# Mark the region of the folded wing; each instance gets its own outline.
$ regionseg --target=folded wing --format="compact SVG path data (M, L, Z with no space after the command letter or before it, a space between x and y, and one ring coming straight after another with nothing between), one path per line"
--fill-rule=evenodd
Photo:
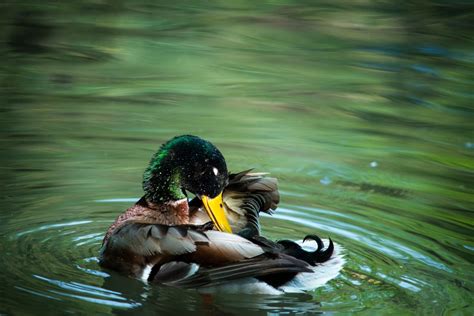
M103 245L100 254L100 265L134 276L141 276L141 271L147 266L161 265L177 259L196 263L203 266L218 266L236 262L263 254L264 250L259 246L246 239L236 235L210 230L208 224L200 226L189 225L171 226L130 222L118 228Z
M292 257L283 254L275 255L265 253L256 257L219 267L205 267L199 266L194 263L176 262L177 261L170 262L162 266L158 272L153 276L152 281L172 286L187 288L193 288L205 286L212 286L222 284L231 281L238 280L250 277L256 278L271 275L281 275L281 274L293 276L301 272L312 272L305 263Z

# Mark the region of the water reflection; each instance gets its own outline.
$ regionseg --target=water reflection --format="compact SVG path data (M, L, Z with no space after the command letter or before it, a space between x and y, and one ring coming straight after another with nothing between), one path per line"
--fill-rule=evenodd
M472 23L472 5L464 1L427 1L414 3L323 1L316 4L283 2L268 4L242 2L186 4L84 1L66 4L49 3L9 4L0 12L2 28L0 78L3 101L0 105L0 181L4 208L0 215L2 290L0 313L31 314L41 308L46 313L135 313L260 314L340 312L407 314L471 313L473 286L472 200L473 166L472 90L473 48L468 30ZM253 296L206 296L195 292L151 286L100 269L96 261L103 233L116 216L141 195L141 173L152 152L166 139L182 133L197 134L218 144L233 172L253 167L279 177L283 204L273 217L263 217L264 234L273 239L296 239L311 232L330 237L347 248L347 266L341 276L311 294L279 297Z

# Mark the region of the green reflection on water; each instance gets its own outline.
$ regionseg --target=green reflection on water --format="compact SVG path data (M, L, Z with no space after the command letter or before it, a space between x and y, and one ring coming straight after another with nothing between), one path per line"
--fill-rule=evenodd
M78 3L34 2L2 4L0 42L4 58L0 65L1 95L1 178L4 208L0 215L2 241L0 313L32 313L47 302L46 311L95 312L109 313L126 307L146 313L161 311L206 313L227 311L232 312L320 311L384 313L472 313L473 203L473 147L472 106L473 38L467 31L473 20L472 3L435 1L396 5L389 2L275 2L267 5L243 1L210 4L87 1ZM131 203L98 203L94 201L141 196L141 175L153 151L168 138L183 133L197 134L214 142L224 154L232 171L253 167L279 177L282 194L282 209L272 218L262 218L267 237L298 239L308 233L328 235L347 249L347 265L342 276L307 296L263 297L216 297L210 306L196 293L150 287L118 276L104 277L95 260L103 233L114 218ZM183 306L176 306L176 297L182 297ZM110 301L100 301L105 292ZM85 296L88 285L94 288Z

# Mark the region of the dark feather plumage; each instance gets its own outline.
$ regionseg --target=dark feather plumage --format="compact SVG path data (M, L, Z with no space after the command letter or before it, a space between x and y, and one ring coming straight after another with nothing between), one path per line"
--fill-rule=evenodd
M262 236L255 236L249 239L260 246L267 252L276 253L283 253L298 259L304 261L314 267L317 263L321 263L327 261L331 256L334 250L334 246L332 241L330 238L328 248L323 251L324 245L322 241L318 236L314 235L309 235L304 238L304 241L313 240L317 243L318 247L315 251L310 252L303 249L300 245L293 241L289 240L280 240L276 242L270 240Z
M223 266L219 267L203 267L190 276L182 277L184 271L188 272L192 270L190 264L185 265L181 262L176 262L177 267L165 266L164 273L159 272L155 277L154 281L169 285L187 288L191 288L221 284L230 281L250 277L257 277L269 275L275 275L281 273L290 273L311 272L307 265L303 262L285 254L272 255L272 254L265 253L259 256ZM169 271L180 271L171 279Z

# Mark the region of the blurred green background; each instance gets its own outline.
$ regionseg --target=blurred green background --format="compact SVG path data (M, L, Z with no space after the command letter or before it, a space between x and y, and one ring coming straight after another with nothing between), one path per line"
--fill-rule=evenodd
M44 313L55 314L124 313L159 314L193 313L200 314L308 314L320 312L381 314L473 314L473 287L474 130L473 126L474 8L472 1L270 1L266 2L246 1L85 1L8 1L0 4L0 90L0 176L2 209L0 213L0 313L12 315ZM153 152L166 140L180 134L197 134L220 147L232 172L254 167L278 177L282 194L281 209L272 217L263 218L263 234L273 239L299 239L309 232L328 236L346 248L347 265L339 277L311 293L278 297L214 294L211 301L194 292L150 286L99 269L96 260L103 234L114 218L142 194L140 178Z

